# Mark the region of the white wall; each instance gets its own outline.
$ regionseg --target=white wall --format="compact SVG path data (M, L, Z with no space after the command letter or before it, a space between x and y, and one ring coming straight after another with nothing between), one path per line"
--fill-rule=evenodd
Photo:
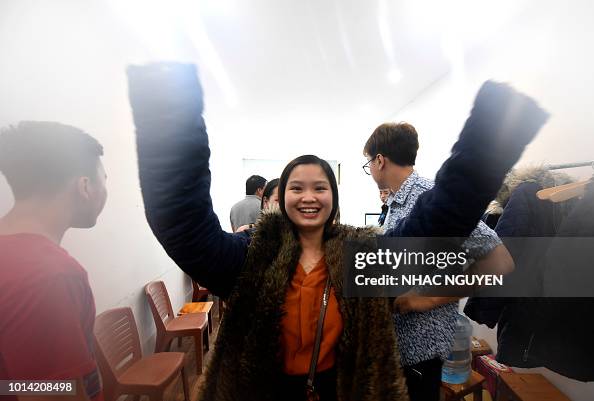
M97 312L120 306L132 306L145 351L153 350L155 328L142 287L151 280L164 280L171 296L174 309L181 307L191 289L191 284L160 247L150 231L145 219L138 181L132 119L128 103L125 77L126 55L135 44L114 25L110 23L105 9L73 1L40 2L19 1L3 4L0 19L0 46L2 53L0 67L0 127L23 120L49 120L58 121L82 128L98 139L105 148L104 163L108 177L108 201L96 227L91 230L69 230L62 245L86 268L95 297ZM0 176L0 215L4 214L12 204L12 194Z
M592 93L594 81L591 71L594 64L594 55L588 50L594 35L589 28L590 3L585 1L573 1L567 3L543 2L529 9L524 15L495 35L486 43L468 50L462 54L459 64L406 107L398 111L391 119L409 121L417 127L420 137L418 168L427 175L434 174L449 151L471 107L473 98L481 84L488 79L508 82L520 90L536 98L543 107L553 114L535 141L529 146L518 165L537 163L559 163L590 160L594 159L594 135L590 135L594 126L589 114L594 104ZM588 176L593 172L590 168L566 172L580 176Z

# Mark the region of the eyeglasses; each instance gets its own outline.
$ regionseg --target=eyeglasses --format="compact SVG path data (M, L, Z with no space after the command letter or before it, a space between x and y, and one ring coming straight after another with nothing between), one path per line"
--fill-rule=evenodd
M377 154L372 158L367 161L362 167L364 171L367 175L371 175L370 164L376 159L379 154Z

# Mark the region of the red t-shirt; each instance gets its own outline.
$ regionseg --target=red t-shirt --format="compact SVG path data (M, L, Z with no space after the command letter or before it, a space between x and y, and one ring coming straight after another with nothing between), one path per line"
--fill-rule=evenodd
M49 380L83 379L87 395L93 400L104 400L93 351L93 330L95 315L94 297L90 288L86 271L65 250L41 235L29 234L0 235L0 379Z

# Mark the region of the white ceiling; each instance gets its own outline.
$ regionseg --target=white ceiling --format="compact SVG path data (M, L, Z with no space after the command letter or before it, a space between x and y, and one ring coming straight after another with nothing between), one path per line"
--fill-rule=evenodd
M378 122L387 119L450 71L453 65L461 62L468 51L495 36L533 4L533 0L456 0L452 1L408 0L395 1L381 0L356 1L352 0L102 0L3 0L0 4L0 46L3 60L0 71L5 98L56 97L56 88L44 91L45 87L58 87L64 104L71 103L73 114L84 101L96 101L109 84L100 80L118 76L117 84L124 88L123 71L128 63L167 59L191 61L199 65L211 120L220 123L231 115L238 124L255 123L257 127L279 127L280 122L323 121L331 127L348 119ZM25 115L23 106L6 102L4 124ZM34 108L46 110L50 119L51 105L41 102L25 110L36 119Z
M308 115L343 116L361 112L387 118L413 99L425 88L448 72L456 57L463 57L464 52L495 34L526 8L529 2L505 0L497 2L461 0L448 2L421 0L387 1L315 0L213 0L168 2L162 1L113 1L110 9L125 29L138 38L151 58L183 58L199 61L213 108L220 107L254 115L294 117Z

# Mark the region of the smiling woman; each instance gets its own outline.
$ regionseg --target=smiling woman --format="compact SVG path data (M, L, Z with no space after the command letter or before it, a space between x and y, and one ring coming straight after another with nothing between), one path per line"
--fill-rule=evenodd
M344 242L374 235L374 231L333 223L339 205L336 181L329 164L315 156L302 156L289 163L282 173L279 184L280 213L265 213L256 225L253 236L224 233L213 210L210 195L209 146L204 121L201 89L193 65L156 64L129 69L130 98L136 125L140 179L147 218L157 238L177 264L195 280L215 294L228 299L228 306L200 395L201 400L306 400L306 388L317 391L321 400L409 400L400 364L391 301L385 298L342 298L343 276L342 251ZM499 187L507 170L517 161L522 150L547 117L531 100L502 85L488 83L481 89L468 123L454 149L455 155L445 162L433 189L427 192L404 222L391 235L434 236L455 227L462 238L469 235L482 212ZM512 103L519 108L511 119L506 119L507 106ZM484 154L494 148L500 149L495 159ZM474 179L467 179L469 169L477 169ZM456 196L466 192L481 196ZM504 129L494 122L506 121ZM443 199L451 200L444 207ZM319 332L322 340L316 345Z
M253 236L223 233L211 206L208 138L201 117L202 99L194 68L182 65L156 65L130 69L130 95L138 134L139 168L147 217L157 237L179 265L197 281L217 295L228 298L228 306L200 398L206 400L305 400L308 372L313 371L313 385L321 400L351 399L364 400L408 400L404 378L400 367L390 301L386 299L342 299L342 245L344 240L372 235L372 230L333 224L338 208L338 189L336 179L329 163L313 155L299 156L286 166L279 180L279 212L267 211L257 223ZM205 202L191 213L196 219L193 228L185 227L187 213L179 195L188 188L196 188ZM178 122L189 128L186 135L170 135L172 126L165 122L169 111L174 112ZM322 321L318 356L313 358L319 321ZM172 195L167 207L160 201L161 189ZM180 232L183 238L174 245L170 240ZM325 318L319 319L324 298L326 306ZM147 94L156 90L162 94L158 100ZM152 124L145 125L146 118L154 119Z
M332 224L338 208L338 188L335 176L329 164L325 161L313 155L304 155L295 159L288 164L281 175L279 186L279 204L282 212L296 227L299 233L312 232L318 232L321 241L322 235Z

